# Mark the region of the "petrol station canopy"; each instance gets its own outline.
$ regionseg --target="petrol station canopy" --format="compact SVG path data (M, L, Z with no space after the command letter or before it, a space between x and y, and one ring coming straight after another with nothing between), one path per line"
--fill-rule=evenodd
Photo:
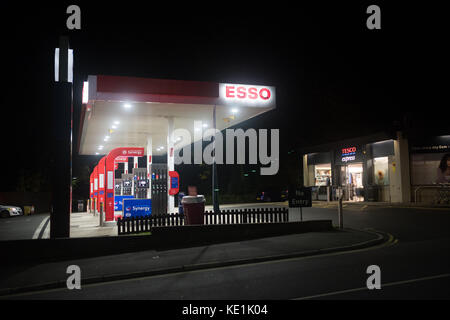
M275 108L276 98L275 88L270 86L158 79L98 75L89 76L83 87L83 101L78 142L78 151L80 155L105 155L115 148L124 147L146 147L148 137L152 137L152 149L145 152L155 155L164 155L167 151L168 119L172 117L174 129L182 128L188 130L194 139L194 130L200 130L213 127L213 110L216 105L216 129L222 130L240 123ZM184 140L174 146L178 149L186 145ZM201 128L194 128L194 122L197 126L201 121Z

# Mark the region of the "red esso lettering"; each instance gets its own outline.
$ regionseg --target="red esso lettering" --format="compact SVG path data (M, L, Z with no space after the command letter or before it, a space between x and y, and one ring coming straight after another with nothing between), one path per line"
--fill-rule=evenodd
M251 99L257 99L258 97L257 89L253 87L251 87L250 89L249 87L248 94L248 98Z
M233 98L234 96L234 86L226 86L226 97L229 98Z
M259 94L260 98L264 100L268 100L269 99L271 95L269 90L266 88L264 88L260 90Z
M265 88L260 89L258 93L258 88L252 87L247 88L242 86L237 87L233 86L226 86L225 93L226 98L236 98L243 99L247 98L252 99L254 100L259 98L263 100L267 100L271 98L271 93L269 89Z
M237 95L235 95L239 98L245 98L246 96L246 88L244 87L238 87L237 90Z

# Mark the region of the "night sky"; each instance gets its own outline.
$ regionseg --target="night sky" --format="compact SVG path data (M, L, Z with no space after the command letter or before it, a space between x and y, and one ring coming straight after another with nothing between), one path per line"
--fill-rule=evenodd
M1 138L3 168L0 191L12 191L16 189L18 171L23 170L26 175L45 174L50 152L51 106L53 75L53 53L60 35L68 35L74 52L74 139L78 136L79 114L81 103L81 86L88 74L100 74L175 79L274 85L277 89L277 109L245 123L242 127L281 128L282 152L304 146L401 128L416 134L441 134L448 130L447 103L436 98L448 90L447 69L448 50L444 48L449 36L444 31L443 7L405 2L395 5L382 2L337 3L315 2L315 6L304 4L294 7L291 2L263 2L249 3L244 7L238 2L208 2L202 5L169 3L165 6L155 5L153 1L139 2L106 2L95 7L90 3L75 2L23 4L3 4L1 20L3 80ZM366 25L366 7L374 3L381 7L382 30L367 30ZM66 30L66 7L77 3L81 8L81 31ZM74 170L94 164L95 157L78 157L74 143Z

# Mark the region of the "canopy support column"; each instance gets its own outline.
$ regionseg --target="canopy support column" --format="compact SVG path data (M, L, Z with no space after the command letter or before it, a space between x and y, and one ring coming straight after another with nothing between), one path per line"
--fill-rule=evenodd
M167 172L168 170L167 177L167 193L170 189L170 182L169 171L174 171L174 139L173 135L174 127L174 118L169 116L168 121L168 126L167 149ZM169 195L168 193L168 213L174 213L175 209L174 202L174 195Z
M151 182L152 184L151 174L152 154L152 137L150 136L148 137L147 138L147 177L149 181L149 184L147 192L147 198L150 199L151 199L151 193L152 195L151 188Z
M214 155L212 167L212 191L213 209L214 213L220 213L219 201L218 197L219 193L218 179L217 174L216 160L215 157L216 153L215 144L215 138L216 140L215 136L213 141ZM216 105L214 105L213 114L213 127L215 131L216 129Z

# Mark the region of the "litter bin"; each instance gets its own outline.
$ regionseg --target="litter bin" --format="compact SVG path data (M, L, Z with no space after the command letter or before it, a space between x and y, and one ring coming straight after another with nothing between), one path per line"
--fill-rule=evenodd
M24 215L30 215L31 213L31 206L24 206Z
M378 187L374 186L367 186L367 191L365 194L365 201L368 201L373 202L378 201Z
M78 200L77 202L77 206L78 212L83 212L84 210L84 201L82 200Z
M185 215L187 225L204 225L204 221L205 199L203 195L199 195L195 196L184 196L182 199L183 210Z
M178 212L179 214L183 214L184 213L183 209L182 200L185 195L185 193L181 192L179 193L178 194Z

